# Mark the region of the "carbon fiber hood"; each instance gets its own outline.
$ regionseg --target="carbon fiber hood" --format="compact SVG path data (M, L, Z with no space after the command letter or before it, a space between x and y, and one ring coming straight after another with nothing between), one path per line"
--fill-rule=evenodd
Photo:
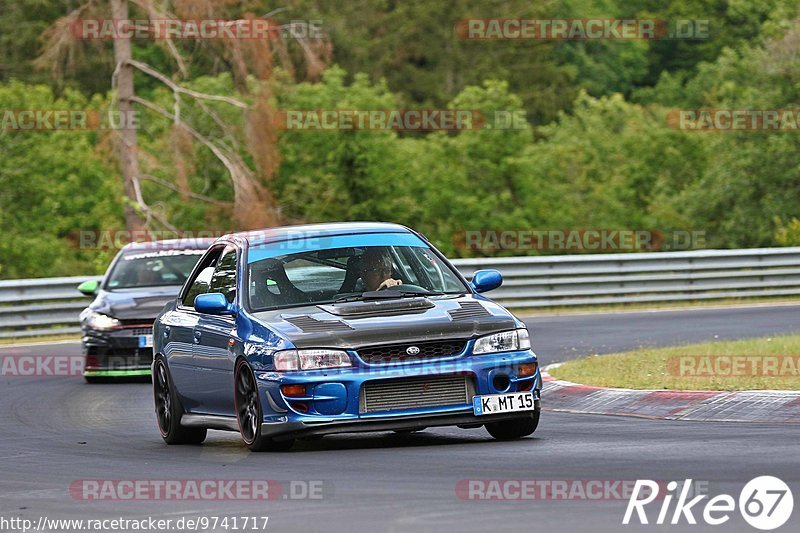
M94 302L90 306L91 310L122 320L136 320L153 321L163 308L167 302L174 300L180 291L180 286L152 288L146 290L138 289L129 289L114 291L101 291Z
M308 306L296 308L259 312L253 315L257 320L287 338L298 348L324 347L357 348L361 346L450 339L466 339L518 327L518 321L504 308L490 301L482 300L468 295L459 297L444 297L428 299L433 305L397 311L396 307L384 312L373 302L363 302L367 306L372 306L368 313L334 314L330 306Z

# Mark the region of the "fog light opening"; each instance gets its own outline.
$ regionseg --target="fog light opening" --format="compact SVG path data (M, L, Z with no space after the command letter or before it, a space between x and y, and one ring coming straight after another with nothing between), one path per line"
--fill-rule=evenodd
M306 403L302 402L291 402L292 407L297 411L304 413L308 413L309 411L309 407Z
M533 388L535 381L536 380L529 380L531 381L521 382L518 385L518 391L521 392L531 391Z
M510 384L510 380L508 376L504 374L498 374L493 377L492 382L493 387L498 391L505 391L509 388Z

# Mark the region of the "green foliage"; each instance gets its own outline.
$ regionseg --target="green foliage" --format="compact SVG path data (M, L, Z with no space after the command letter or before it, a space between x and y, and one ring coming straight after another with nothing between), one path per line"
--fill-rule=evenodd
M782 246L800 246L800 219L792 216L791 220L784 224L779 217L775 222L777 229L775 235L775 240Z
M487 124L476 130L419 133L375 130L283 131L278 134L279 166L274 176L260 167L259 154L245 149L250 115L221 102L204 102L205 110L186 97L178 102L181 118L200 134L241 154L276 199L286 223L349 220L386 220L413 226L452 256L478 254L459 245L461 231L473 229L522 229L612 228L705 231L708 247L800 245L800 138L796 132L690 132L671 128L666 118L671 109L796 109L800 98L800 37L797 0L682 0L666 3L654 0L570 0L540 3L519 0L432 2L422 0L334 2L288 0L278 19L321 20L331 39L333 65L318 80L304 81L302 59L295 73L277 69L269 82L268 104L279 110L330 110L452 109L481 111ZM0 131L0 278L102 272L113 251L80 249L79 232L123 228L121 182L115 157L113 131ZM20 0L0 12L0 110L75 109L108 110L111 69L110 43L83 43L62 59L66 79L51 79L48 71L31 68L46 27L79 4L52 0ZM232 185L225 168L209 149L163 116L141 107L139 135L142 196L152 210L180 229L236 230ZM710 20L711 38L689 41L466 41L453 31L459 19L486 18L637 18ZM206 93L229 95L252 104L259 102L260 81L235 78L230 55L218 42L176 42L177 47L189 60L186 74L173 77L183 85ZM163 43L135 41L134 56L171 75L178 69ZM172 93L153 78L136 73L136 92L171 113L177 104ZM221 18L267 13L272 8L260 0L219 4ZM519 128L497 127L496 116L526 116ZM210 110L231 127L225 128L205 111ZM131 16L142 15L132 3Z
M633 89L638 86L649 73L648 53L650 49L650 43L645 40L581 40L576 41L562 41L556 44L553 55L559 63L571 72L575 84L593 96L598 96L615 93L630 94ZM637 16L634 12L628 12L627 2L617 2L613 0L570 0L559 3L551 15L556 18L580 19L595 18L620 18Z
M276 186L286 214L293 219L322 221L345 220L389 220L418 228L448 251L454 251L457 232L471 227L494 224L501 227L516 223L522 212L516 208L517 185L508 160L531 141L530 127L525 125L522 130L485 128L451 135L441 132L425 136L401 136L392 131L285 131L281 137L282 163ZM356 75L352 84L345 85L345 72L337 67L327 71L321 83L298 85L294 91L280 91L279 106L283 109L359 109L397 109L397 101L382 82L372 86L365 75ZM496 111L521 111L521 99L509 93L506 82L488 82L482 87L469 87L448 104L448 108L478 110L491 119Z
M120 182L115 170L106 165L96 147L100 135L95 131L13 131L0 131L0 234L0 277L6 278L47 276L97 272L109 258L107 253L98 258L96 250L80 249L80 232L121 227L121 207L116 199L120 197ZM67 90L60 98L55 98L50 88L42 85L34 86L13 82L0 86L0 110L98 110L98 101L90 102L78 92Z
M523 195L535 200L536 224L559 228L567 227L688 229L691 221L682 216L678 207L670 201L703 173L707 156L703 138L669 129L662 111L626 103L619 94L597 100L583 93L576 101L572 115L562 114L558 122L542 128L543 140L529 147L516 163L527 176L528 191Z
M707 134L711 158L706 172L692 183L680 200L688 217L707 230L709 246L734 247L768 246L776 244L776 220L787 220L800 215L800 169L797 156L800 151L800 142L796 130L785 132L723 132ZM779 39L768 41L762 46L748 46L737 52L726 50L715 63L702 65L696 78L690 81L696 106L725 109L796 109L800 96L800 71L797 58L800 47L800 31L793 29Z

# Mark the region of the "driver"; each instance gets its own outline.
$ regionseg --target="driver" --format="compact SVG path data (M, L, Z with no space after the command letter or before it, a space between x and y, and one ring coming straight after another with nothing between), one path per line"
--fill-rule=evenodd
M161 284L163 280L161 274L153 268L154 264L148 263L144 268L140 269L137 275L137 281L139 286L147 287L148 286L155 286Z
M386 251L380 248L368 248L363 255L360 264L360 276L367 291L374 291L396 286L401 285L401 280L392 279L392 264L391 259Z

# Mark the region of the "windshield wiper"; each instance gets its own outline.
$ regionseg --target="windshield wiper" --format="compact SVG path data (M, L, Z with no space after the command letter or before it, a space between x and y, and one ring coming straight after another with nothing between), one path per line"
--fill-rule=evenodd
M427 292L421 292L398 289L387 289L385 290L365 292L359 295L355 295L345 296L335 299L333 303L339 303L357 301L393 299L412 297L417 297L440 296L446 294L442 292L433 291Z
M392 292L399 293L403 296L439 296L446 294L446 293L439 291L419 292L400 289L388 289L383 291L377 291L383 293L388 292Z

